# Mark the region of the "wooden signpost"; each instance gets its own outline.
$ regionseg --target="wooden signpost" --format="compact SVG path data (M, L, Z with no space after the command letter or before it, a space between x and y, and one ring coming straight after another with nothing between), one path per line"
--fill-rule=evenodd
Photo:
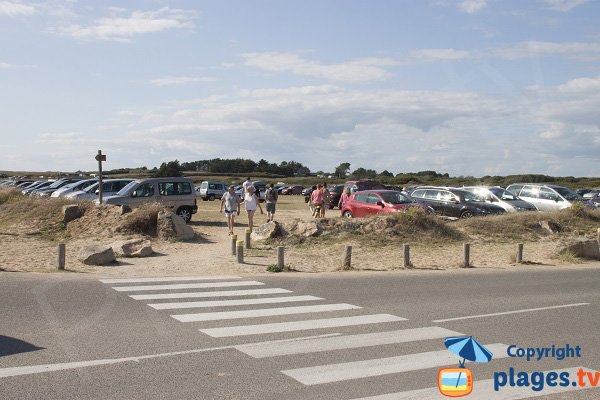
M102 204L103 196L103 188L102 167L102 162L107 160L106 159L106 155L102 154L101 150L98 150L98 154L94 157L98 162L98 167L99 175L98 173L99 185L99 204Z

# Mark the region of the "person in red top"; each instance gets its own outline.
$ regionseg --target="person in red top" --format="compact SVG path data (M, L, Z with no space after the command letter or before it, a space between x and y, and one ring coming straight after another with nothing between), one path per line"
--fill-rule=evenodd
M311 202L315 209L313 216L318 219L321 215L321 210L323 206L324 199L324 195L322 189L322 185L318 183L317 188L317 189L312 191L311 196Z
M338 208L341 210L346 202L347 202L351 194L350 192L350 188L348 187L346 187L343 192L341 196L338 204Z

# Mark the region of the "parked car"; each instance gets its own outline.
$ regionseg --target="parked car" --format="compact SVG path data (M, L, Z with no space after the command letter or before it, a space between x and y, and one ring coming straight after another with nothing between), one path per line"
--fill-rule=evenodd
M583 201L583 198L568 188L556 185L549 185L529 183L520 183L507 186L507 190L519 196L520 198L533 204L541 211L556 210L564 209L572 206L574 202Z
M398 191L386 190L367 190L353 193L341 209L341 216L348 218L356 218L388 213L392 213L404 211L410 208L419 208L429 213L433 213L432 209L426 205L415 201L413 199Z
M463 189L442 187L419 187L413 191L411 196L417 201L421 201L430 206L434 209L436 215L447 218L468 218L474 216L496 215L506 213L502 207L492 204L486 203L485 199L474 193Z
M156 178L140 179L132 181L115 195L106 197L104 200L105 204L122 205L126 205L134 207L153 202L157 202L169 209L173 211L187 222L191 221L192 215L196 213L198 208L193 183L190 178L178 177L168 177L166 178Z
M344 184L338 184L336 185L328 186L328 189L330 196L329 208L332 209L335 207L337 207L344 189Z
M111 196L116 194L134 180L132 179L107 179L103 181L102 185L103 193L103 197ZM99 181L94 181L96 182L86 188L86 189L74 192L65 196L65 197L76 200L94 200L98 199L99 195Z
M81 178L63 178L57 180L50 185L44 188L38 188L32 191L31 194L32 195L45 197L43 196L50 196L54 191L67 185L71 183L76 182L82 180Z
M216 199L221 199L221 198L227 190L228 186L225 182L216 182L202 181L198 189L196 189L198 197L205 201L213 201Z
M314 190L312 186L311 187L307 187L305 188L301 191L301 195L306 196L310 196Z
M255 189L255 193L257 196L259 200L259 202L265 202L266 183L265 186L259 185L258 187L253 184L254 188ZM236 194L242 199L244 198L244 189L243 185L236 185L234 189Z
M529 211L537 211L537 208L533 204L523 200L511 192L498 186L486 187L488 186L472 186L468 187L463 187L462 189L470 191L481 196L487 203L491 203L502 207L506 212Z
M373 180L353 180L345 182L343 190L349 186L351 194L357 191L370 190L386 190L385 186L378 182Z
M585 199L591 199L600 196L600 189L592 189L581 196Z
M54 191L51 195L52 198L65 197L67 194L87 189L99 180L95 179L87 179L68 184Z
M296 185L288 187L284 189L283 189L281 194L286 195L301 195L304 188L304 187L299 185Z
M36 184L30 186L22 190L22 194L26 195L30 195L34 190L44 188L49 186L55 182L51 180L47 180L49 181L40 181Z

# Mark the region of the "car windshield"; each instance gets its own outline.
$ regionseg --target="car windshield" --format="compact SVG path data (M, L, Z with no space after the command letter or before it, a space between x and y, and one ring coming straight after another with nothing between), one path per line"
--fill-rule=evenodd
M62 185L64 181L60 180L58 180L56 181L47 187L50 189L57 188L61 186L61 183Z
M583 198L574 192L566 188L562 187L553 187L554 190L567 200L571 201L580 200Z
M132 181L120 190L117 194L118 195L126 196L130 188L132 188L138 184L140 182L135 181Z
M411 203L414 201L413 200L399 192L385 192L383 193L379 193L379 194L382 198L384 202L392 204L400 204Z
M518 200L518 197L511 192L506 190L502 188L490 188L489 190L497 197L502 200Z

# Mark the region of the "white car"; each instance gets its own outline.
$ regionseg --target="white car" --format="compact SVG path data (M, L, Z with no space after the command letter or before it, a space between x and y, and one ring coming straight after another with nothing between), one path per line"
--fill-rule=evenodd
M506 212L529 211L538 211L537 207L533 204L520 198L513 193L506 190L498 186L486 187L488 186L472 186L468 187L463 187L462 189L470 191L479 195L487 202L502 207Z
M98 181L95 179L88 179L90 180L85 180L74 182L56 190L50 196L54 198L65 197L70 193L76 192L78 191L82 191L88 188L92 185Z
M77 191L66 195L67 198L77 200L94 200L98 199L99 195L99 183L97 182L83 190ZM103 181L103 196L109 196L114 195L131 182L134 180L132 179L108 179Z

